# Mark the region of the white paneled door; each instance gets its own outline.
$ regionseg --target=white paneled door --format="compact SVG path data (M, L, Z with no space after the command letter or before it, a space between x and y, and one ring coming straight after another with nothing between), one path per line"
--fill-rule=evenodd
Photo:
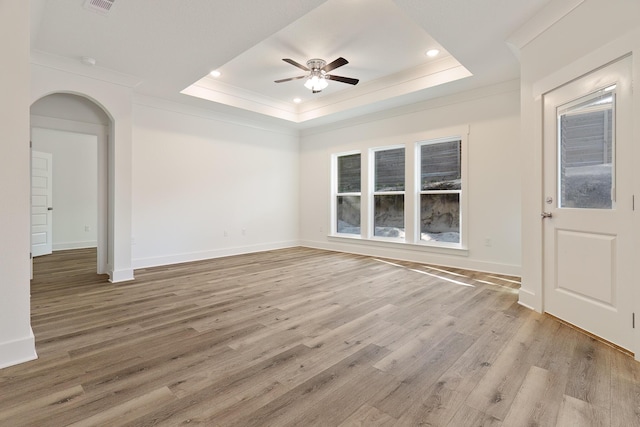
M52 154L36 151L32 151L31 172L32 176L31 181L31 238L32 254L34 257L52 253L52 211L53 207L52 200Z
M631 103L631 58L627 57L612 63L544 95L544 197L541 218L544 223L544 297L545 311L553 315L626 349L632 349L632 228L633 197L632 190Z

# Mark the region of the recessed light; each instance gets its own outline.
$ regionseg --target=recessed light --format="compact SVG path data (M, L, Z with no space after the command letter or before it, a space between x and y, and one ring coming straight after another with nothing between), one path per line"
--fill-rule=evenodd
M438 55L441 52L437 49L431 49L427 51L426 54L428 57L432 57L432 58Z
M84 56L81 58L81 62L85 65L90 66L95 66L96 64L96 59L92 57Z
M302 99L301 101L301 98L294 98L293 101L295 103L301 103Z
M216 77L216 78L221 76L221 72L217 70L214 70L210 72L210 74L212 77Z

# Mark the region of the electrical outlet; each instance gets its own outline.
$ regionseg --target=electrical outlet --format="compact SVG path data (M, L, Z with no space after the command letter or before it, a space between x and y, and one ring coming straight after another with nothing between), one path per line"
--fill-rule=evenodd
M228 231L226 230L225 229L223 233L224 237L228 237Z
M492 245L492 239L488 237L486 237L484 241L484 245L487 247L491 247Z

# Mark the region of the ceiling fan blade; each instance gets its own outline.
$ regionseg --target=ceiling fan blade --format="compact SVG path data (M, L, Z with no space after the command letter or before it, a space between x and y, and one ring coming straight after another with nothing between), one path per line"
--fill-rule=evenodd
M295 80L300 79L302 79L309 76L303 75L303 76L299 76L295 77L282 79L274 81L276 82L274 83L280 83Z
M332 62L324 66L321 70L327 72L331 71L332 70L345 65L348 64L348 61L342 57L338 58Z
M353 85L356 85L359 81L359 79L352 78L339 76L331 75L325 75L326 80L327 79L336 81Z
M288 58L287 58L282 59L282 60L305 71L309 71L311 70L307 67L293 60Z

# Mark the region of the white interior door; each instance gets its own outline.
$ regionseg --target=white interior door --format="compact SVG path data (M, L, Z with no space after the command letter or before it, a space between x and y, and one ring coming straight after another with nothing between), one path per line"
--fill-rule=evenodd
M553 315L626 349L632 349L632 213L633 209L631 131L631 58L627 57L606 66L544 95L544 180L545 198L542 202L544 227L544 295L545 311Z
M53 207L52 196L52 154L32 150L31 171L32 176L31 181L31 238L32 254L34 257L52 253L52 211Z

